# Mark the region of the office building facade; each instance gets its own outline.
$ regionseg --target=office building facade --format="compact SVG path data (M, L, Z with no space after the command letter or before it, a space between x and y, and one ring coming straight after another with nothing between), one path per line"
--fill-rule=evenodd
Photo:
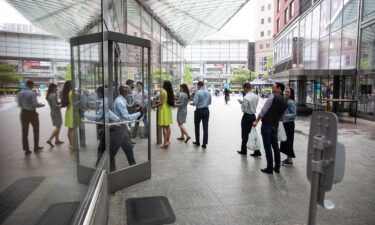
M273 32L274 10L274 0L257 0L256 5L257 19L255 29L255 72L261 77L264 75L269 73L267 66L267 61L272 60L273 46L273 38L274 30Z
M248 56L255 53L253 52L249 52L249 44L248 40L199 40L190 45L185 48L184 53L185 63L193 69L193 79L197 81L204 80L211 88L222 88L223 84L227 82L229 78L233 73L234 69L248 68Z
M374 54L374 33L372 29L374 21L375 2L370 0L324 0L316 1L275 38L274 52L275 60L275 73L271 78L276 81L281 81L295 88L297 92L297 102L301 105L316 107L322 98L330 98L353 99L358 100L358 112L366 117L374 118L374 80L373 76ZM341 111L350 111L350 104L340 104Z
M4 24L0 26L0 63L14 66L15 70L14 72L22 76L20 82L24 82L29 79L33 80L37 84L42 84L55 83L64 80L66 67L70 62L70 47L68 42L53 36L32 25L20 24Z

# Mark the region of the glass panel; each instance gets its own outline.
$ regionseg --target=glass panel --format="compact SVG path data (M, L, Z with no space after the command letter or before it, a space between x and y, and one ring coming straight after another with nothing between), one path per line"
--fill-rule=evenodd
M363 0L363 20L367 20L371 18L374 18L375 16L375 2L372 0Z
M152 38L152 31L151 33L152 25L152 19L149 13L142 7L141 13L142 25L142 37L146 39L151 40Z
M129 166L135 163L139 164L148 160L148 139L146 138L148 135L148 125L149 127L147 116L148 94L147 89L149 85L148 80L148 62L147 49L141 47L120 43L116 43L117 50L117 67L115 64L115 74L114 79L118 90L115 94L114 112L121 120L130 122L125 129L130 130L132 140L128 139L124 143L124 145L116 147L117 152L112 157L112 162L116 164L116 169L118 170ZM112 132L115 132L116 127L113 127L111 132L111 145L118 140L112 136ZM124 98L126 102L126 109L122 109L120 106ZM120 89L120 85L124 85Z
M342 30L341 29L335 32L330 35L329 54L329 69L340 69L341 55L341 32Z
M306 16L305 31L305 40L304 44L306 45L310 45L311 43L312 26L312 13L310 13Z
M329 36L325 37L320 40L319 51L319 68L322 69L328 69L328 61L329 43Z
M357 47L357 23L356 21L351 24L348 25L343 28L342 41L341 66L342 69L354 69L356 65Z
M342 27L343 15L343 0L331 0L331 28L330 32L333 32Z
M330 16L330 0L324 0L321 4L321 12L320 29L320 37L323 37L329 34Z
M371 74L375 74L375 25L372 25L362 29L361 47L360 56L360 67L361 73Z
M140 6L135 0L128 0L127 3L127 34L133 36L140 37L141 35L141 29Z
M359 0L344 0L344 9L343 22L343 26L344 26L356 20L357 20L358 14L358 8Z
M358 107L358 111L362 113L374 116L375 114L375 76L373 75L364 75L360 77L359 100Z

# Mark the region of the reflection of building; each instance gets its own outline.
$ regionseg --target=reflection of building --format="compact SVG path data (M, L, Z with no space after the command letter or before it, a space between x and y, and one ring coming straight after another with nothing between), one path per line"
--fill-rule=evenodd
M16 67L16 72L22 76L22 81L29 79L33 80L38 84L46 84L64 79L64 71L65 67L70 61L70 48L67 42L50 35L34 26L19 24L5 24L0 27L0 63L8 64Z
M360 92L362 84L371 84L373 89L374 60L374 44L375 36L371 26L362 29L362 44L357 41L359 19L361 24L372 24L366 22L373 20L375 16L375 2L371 0L324 0L315 2L307 10L304 2L302 13L275 37L274 54L275 73L271 78L276 81L282 81L297 89L297 100L300 105L316 107L320 104L319 99L325 97L353 99L359 99L359 112L374 115L374 107L371 101L371 94L364 94ZM362 48L361 55L356 54L359 43ZM363 9L363 16L358 13L359 3ZM345 111L349 109L349 105L344 105L340 108ZM364 65L367 69L357 69ZM356 84L359 77L360 84Z
M213 85L216 87L221 87L227 80L230 75L232 75L234 69L248 68L248 56L255 53L248 53L249 43L247 40L200 40L186 47L184 53L185 59L185 63L193 68L193 79L198 80L206 80L209 85Z
M274 10L274 0L257 0L256 9L257 14L256 18L255 35L256 33L255 46L255 71L261 76L267 73L267 61L270 60L273 52L272 48L273 44L273 30Z

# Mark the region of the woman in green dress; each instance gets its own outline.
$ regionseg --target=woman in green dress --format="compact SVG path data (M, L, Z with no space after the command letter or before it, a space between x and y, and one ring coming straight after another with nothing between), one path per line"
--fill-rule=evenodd
M159 97L160 101L159 103L158 103L151 107L154 108L159 107L158 120L158 125L162 127L163 132L164 142L165 143L160 147L164 149L169 147L170 145L170 139L171 131L170 126L173 122L172 117L172 113L171 106L175 105L174 99L174 95L171 82L167 81L164 81L162 90Z
M73 117L73 110L72 91L72 82L69 80L64 83L64 85L63 90L61 96L61 107L67 107L65 115L65 125L68 129L68 133L69 147L70 151L75 149L74 130L75 127Z

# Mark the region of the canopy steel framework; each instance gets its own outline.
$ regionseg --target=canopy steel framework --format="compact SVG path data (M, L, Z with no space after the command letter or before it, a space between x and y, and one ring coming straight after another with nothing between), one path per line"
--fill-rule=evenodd
M183 45L187 45L195 40L201 39L221 29L249 0L185 0L137 0L140 4L171 32ZM96 23L101 14L101 0L37 0L6 0L12 5L23 15L34 24L38 26L52 34L64 39L68 39L82 33L86 27L90 27L90 24Z

